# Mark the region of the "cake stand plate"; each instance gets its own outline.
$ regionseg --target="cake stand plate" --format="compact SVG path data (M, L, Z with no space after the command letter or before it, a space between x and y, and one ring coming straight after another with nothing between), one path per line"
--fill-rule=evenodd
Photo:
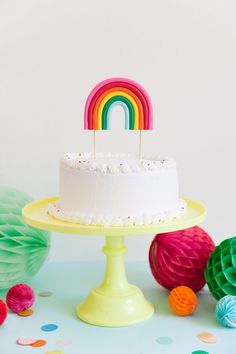
M201 223L206 218L206 210L205 206L198 202L186 199L187 209L185 214L181 217L172 221L164 222L155 225L153 224L145 226L102 226L82 225L77 223L65 222L50 216L47 212L47 208L49 203L56 201L59 197L52 197L52 198L35 201L25 206L22 211L23 216L26 223L36 228L70 234L102 236L106 236L106 244L103 249L106 256L106 272L104 280L102 284L90 291L86 300L76 308L76 312L79 318L88 323L100 326L113 327L125 326L140 322L145 320L152 316L154 309L153 305L146 300L142 292L139 288L128 283L125 272L124 261L124 255L127 251L124 241L125 235L136 236L174 231L191 227Z
M62 221L51 216L47 213L48 204L56 201L59 197L51 197L51 198L35 201L27 205L23 209L23 217L28 224L37 228L62 233L82 235L107 236L134 235L136 236L174 231L194 226L204 221L207 209L204 205L198 202L184 198L187 205L186 212L182 217L169 222L162 222L158 224L153 224L141 226L100 226L86 225L70 222Z

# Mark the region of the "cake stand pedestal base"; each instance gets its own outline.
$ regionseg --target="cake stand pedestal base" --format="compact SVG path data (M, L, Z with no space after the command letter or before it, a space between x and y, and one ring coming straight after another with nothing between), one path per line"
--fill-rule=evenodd
M106 244L102 251L106 254L107 261L106 264L106 273L102 285L92 290L85 301L77 307L76 312L79 318L84 321L99 326L114 327L125 326L143 321L151 317L154 311L154 307L144 297L140 289L128 283L125 272L124 265L124 254L128 251L124 243L124 235L134 236L160 233L174 231L191 227L197 225L205 219L206 215L206 208L200 203L192 200L186 199L186 212L182 217L166 222L155 224L136 226L107 226L85 225L60 220L50 216L47 211L49 203L55 202L59 197L52 197L45 199L33 202L25 206L22 211L23 216L26 223L34 227L45 230L59 232L67 234L102 236L106 235Z
M154 308L152 304L147 301L139 288L128 283L125 272L124 263L124 255L127 251L127 248L124 243L124 236L106 236L106 244L102 251L106 254L106 273L102 285L91 290L86 300L78 306L76 312L79 318L84 321L99 326L114 327L125 326L143 321L151 317L154 312Z

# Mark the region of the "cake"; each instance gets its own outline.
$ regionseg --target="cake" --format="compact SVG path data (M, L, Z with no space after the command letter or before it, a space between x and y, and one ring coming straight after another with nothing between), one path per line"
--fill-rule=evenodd
M185 213L185 202L179 196L176 162L172 159L155 157L147 158L142 157L141 138L141 132L152 128L152 107L150 99L146 91L138 84L132 80L120 78L104 80L94 88L88 97L85 107L84 128L89 130L110 129L111 125L111 113L114 106L119 105L124 108L126 129L140 130L139 156L122 153L113 154L109 153L97 153L95 147L95 134L94 138L94 147L92 153L67 153L62 156L60 164L59 198L48 206L48 213L52 216L61 220L88 225L98 225L117 226L130 225L130 226L155 224L179 217Z
M84 224L101 225L147 225L153 223L157 223L181 216L185 210L184 201L179 198L177 173L176 164L173 159L167 159L153 158L140 160L135 156L123 154L97 154L95 160L90 153L69 153L63 155L60 162L59 200L49 205L48 210L51 215L62 220Z

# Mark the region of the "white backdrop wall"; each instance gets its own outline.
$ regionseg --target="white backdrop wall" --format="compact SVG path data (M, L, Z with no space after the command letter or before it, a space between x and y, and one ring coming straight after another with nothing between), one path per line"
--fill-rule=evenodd
M181 194L205 203L209 209L208 219L203 226L214 238L217 243L236 234L236 170L235 165L236 141L236 106L235 102L236 62L236 40L235 1L223 0L148 0L144 1L134 0L85 0L0 0L0 184L16 187L38 199L58 194L58 159L63 152L91 150L92 142L91 132L83 131L83 108L88 93L95 84L107 77L120 76L133 78L142 84L149 92L153 101L155 117L155 131L144 133L144 153L172 156L178 161L179 177ZM54 234L51 253L51 260L80 259L97 259L103 257L100 251L104 240L91 237L81 237ZM122 113L118 109L114 114L120 117L111 132L98 132L98 150L127 151L136 152L138 137L135 132L123 131ZM146 259L152 236L128 239L129 249L128 259Z

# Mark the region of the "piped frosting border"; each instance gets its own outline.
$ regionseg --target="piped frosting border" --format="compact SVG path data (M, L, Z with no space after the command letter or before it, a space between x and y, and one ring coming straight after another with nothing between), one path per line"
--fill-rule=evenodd
M176 168L176 164L175 160L171 158L153 157L144 158L140 160L133 155L129 154L96 153L96 160L91 153L65 153L61 158L61 165L66 168L70 168L94 172L99 172L107 174L120 173L135 173L151 171L156 171Z
M179 203L177 207L171 211L152 214L145 213L138 215L128 215L124 217L115 216L111 214L105 215L100 214L98 215L91 215L82 213L75 211L68 211L61 209L60 205L59 200L53 203L49 204L47 211L50 215L60 220L88 225L107 226L138 226L154 224L158 224L162 222L166 222L182 216L186 211L186 203L183 199L179 199Z

